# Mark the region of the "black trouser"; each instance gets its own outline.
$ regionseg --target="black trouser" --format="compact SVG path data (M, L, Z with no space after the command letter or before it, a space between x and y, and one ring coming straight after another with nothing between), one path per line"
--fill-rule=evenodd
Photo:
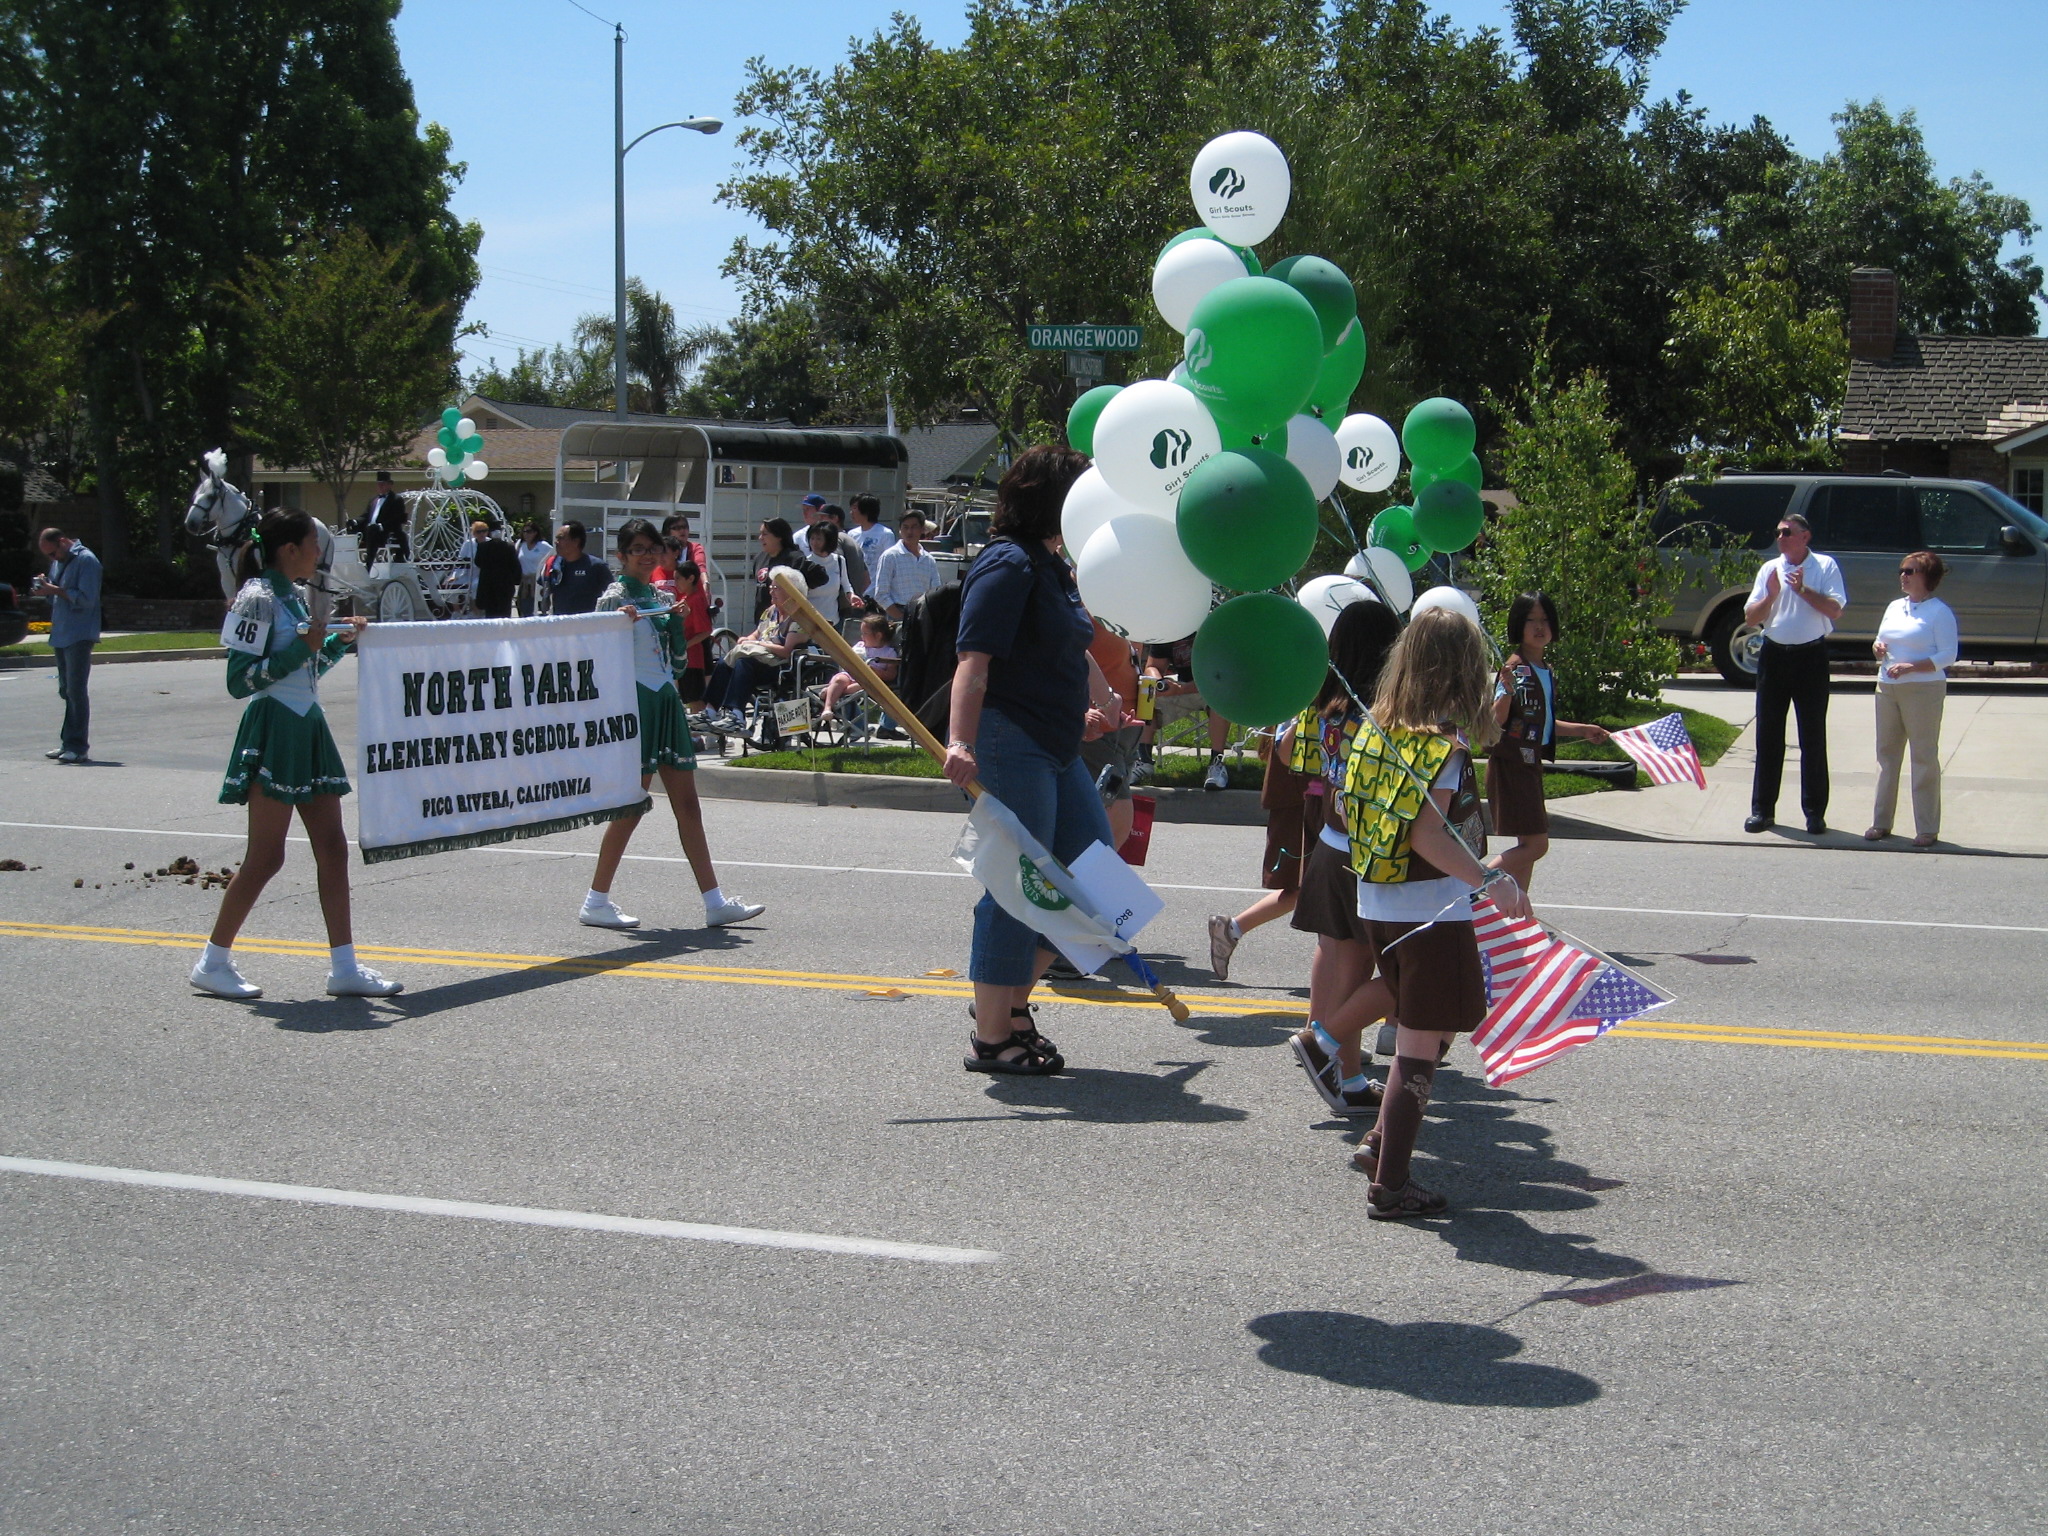
M1756 703L1756 750L1751 813L1768 818L1774 817L1782 776L1788 704L1796 712L1801 758L1801 805L1806 817L1824 817L1829 797L1826 720L1829 697L1829 666L1825 640L1789 647L1766 639L1759 654Z

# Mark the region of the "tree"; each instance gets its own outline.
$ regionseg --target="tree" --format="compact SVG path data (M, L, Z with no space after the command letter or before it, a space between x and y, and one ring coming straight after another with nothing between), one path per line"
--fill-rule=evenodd
M684 393L681 407L689 414L753 420L785 420L797 425L879 419L879 409L862 409L842 396L837 371L819 336L814 316L800 303L785 303L756 316L739 318L708 348L696 377Z
M1698 468L1737 464L1752 468L1797 466L1827 457L1846 382L1847 345L1842 312L1829 305L1804 313L1785 258L1769 249L1724 282L1693 287L1679 298L1666 351L1676 375L1686 381L1693 405L1692 437L1707 461Z
M509 403L607 411L613 403L612 359L608 348L602 353L581 347L571 348L558 344L529 351L520 349L510 370L491 368L474 373L466 386L473 392Z
M2007 238L2026 246L2039 231L2026 201L1995 192L1980 174L1939 181L1914 111L1892 115L1881 102L1851 102L1836 116L1837 150L1802 168L1792 191L1805 225L1807 282L1821 293L1846 292L1849 270L1863 264L1891 267L1900 277L1900 322L1904 329L1962 334L2033 335L2037 324L2035 301L2043 295L2043 271L2030 253L2000 260Z
M1592 720L1634 702L1651 700L1676 672L1678 647L1655 626L1670 609L1670 576L1653 551L1650 530L1653 509L1635 496L1636 473L1619 446L1620 426L1611 410L1605 381L1587 371L1560 387L1554 383L1548 347L1540 345L1528 384L1517 401L1492 401L1503 420L1500 457L1505 477L1521 501L1491 524L1473 559L1490 632L1503 632L1508 609L1518 593L1548 591L1559 607L1562 633L1549 654L1556 673L1559 714Z
M627 342L628 402L631 409L670 415L689 369L724 332L716 325L680 327L671 304L635 278L627 279ZM594 312L579 319L574 330L575 345L586 358L602 361L609 380L614 363L615 317ZM616 403L615 385L610 398Z
M64 311L56 301L56 277L38 239L40 212L32 202L16 207L0 206L0 445L26 463L31 456L30 443L50 426L75 375L76 354L85 328L80 319Z
M253 366L248 316L230 291L250 258L277 261L311 232L357 226L383 246L411 248L414 294L452 338L462 302L475 285L479 229L456 220L447 203L460 172L441 129L419 124L391 28L399 0L243 0L236 5L177 0L142 6L109 6L90 0L13 0L0 27L0 79L15 86L0 123L47 199L49 237L60 259L64 305L98 317L80 360L90 445L113 561L125 553L130 492L153 514L160 547L169 550L199 452L219 444L236 453L235 403Z
M256 354L244 424L246 437L275 463L308 466L334 494L337 519L343 516L355 481L371 464L391 458L409 444L447 386L453 358L445 327L445 307L424 305L414 296L411 254L381 251L361 229L347 229L324 241L308 237L281 261L254 260L237 292Z

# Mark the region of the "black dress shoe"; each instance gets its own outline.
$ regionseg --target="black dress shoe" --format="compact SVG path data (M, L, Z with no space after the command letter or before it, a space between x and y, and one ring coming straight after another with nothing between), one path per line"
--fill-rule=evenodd
M1818 815L1808 815L1805 821L1806 831L1811 835L1822 835L1828 830L1824 818Z
M1770 829L1773 824L1772 818L1766 816L1753 814L1744 821L1744 832L1755 834L1764 832Z

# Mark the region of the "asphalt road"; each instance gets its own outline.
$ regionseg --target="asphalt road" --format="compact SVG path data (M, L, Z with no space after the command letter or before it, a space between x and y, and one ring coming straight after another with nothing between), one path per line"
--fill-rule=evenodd
M1615 1035L1499 1092L1462 1047L1441 1078L1418 1170L1455 1208L1430 1225L1367 1224L1345 1124L1325 1118L1284 1048L1308 953L1301 936L1268 928L1247 939L1230 985L1207 977L1201 919L1249 900L1256 829L1162 827L1148 873L1169 901L1147 940L1169 982L1199 1000L1189 1023L1099 989L1049 1002L1042 1021L1075 1066L1052 1082L993 1081L961 1072L963 970L970 885L947 861L955 817L707 802L724 883L771 906L755 925L707 934L674 838L647 822L616 892L649 926L631 937L574 925L596 832L357 870L357 940L410 989L392 1003L328 1000L310 859L300 846L249 925L244 966L269 992L253 1006L193 997L182 978L217 894L140 875L184 853L213 868L238 857L238 813L212 803L235 714L212 663L112 667L95 674L97 768L48 766L56 715L47 673L0 675L0 854L38 867L0 875L0 1157L408 1196L944 1249L905 1258L512 1222L0 1171L0 1529L9 1532L1285 1532L1389 1526L1453 1532L2028 1531L2048 1521L2043 1475L2043 867L2028 860L1570 841L1541 870L1539 911L1677 992L1668 1025ZM327 694L339 735L352 732L345 668Z

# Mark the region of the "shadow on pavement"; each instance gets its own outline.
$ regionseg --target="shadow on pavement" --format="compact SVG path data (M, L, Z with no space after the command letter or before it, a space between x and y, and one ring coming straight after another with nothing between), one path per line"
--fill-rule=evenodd
M1592 1191L1616 1187L1621 1182L1598 1177L1585 1167L1558 1157L1550 1144L1550 1131L1516 1109L1545 1102L1487 1086L1482 1078L1446 1068L1437 1074L1429 1119L1418 1142L1414 1177L1450 1197L1448 1217L1425 1224L1464 1261L1576 1280L1605 1281L1648 1273L1652 1267L1642 1260L1601 1250L1591 1235L1543 1230L1520 1214L1583 1211L1599 1204ZM1354 1120L1344 1139L1354 1146L1371 1124Z
M987 1097L1014 1109L1012 1114L898 1119L888 1123L904 1125L962 1123L996 1120L1054 1120L1104 1124L1126 1124L1167 1122L1192 1124L1238 1122L1249 1118L1246 1110L1207 1102L1186 1086L1212 1062L1158 1062L1158 1066L1174 1068L1162 1076L1109 1069L1070 1068L1051 1078L995 1077L988 1086Z
M1317 1377L1341 1386L1391 1392L1434 1403L1478 1407L1560 1408L1583 1405L1602 1395L1598 1383L1581 1374L1557 1367L1511 1360L1524 1346L1515 1336L1499 1328L1460 1323L1424 1322L1397 1325L1354 1314L1320 1310L1268 1313L1246 1324L1250 1332L1265 1341L1257 1358L1276 1369Z
M745 947L743 937L721 930L653 933L629 937L625 947L607 952L567 958L570 963L549 962L402 993L390 999L330 998L273 1003L258 1000L250 1011L272 1020L278 1028L297 1032L320 1033L382 1029L402 1021L414 1021L452 1010L529 993L543 988L595 977L642 962L670 960Z

